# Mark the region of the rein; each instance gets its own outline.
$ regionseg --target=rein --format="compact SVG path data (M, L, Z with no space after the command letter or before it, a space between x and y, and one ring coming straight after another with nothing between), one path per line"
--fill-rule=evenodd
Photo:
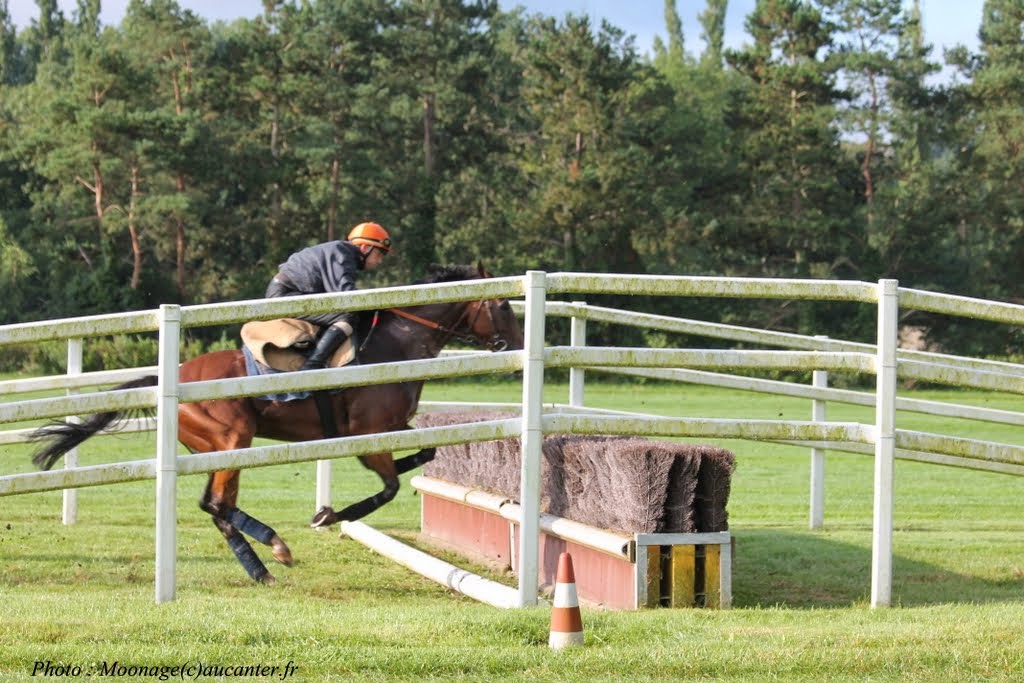
M484 342L472 335L459 333L454 327L448 328L435 321L421 317L399 308L391 308L386 310L398 316L440 332L446 335L445 341L455 338L485 348L492 346L492 342ZM485 308L481 299L477 308L475 319L468 325L470 330L481 313L481 308ZM468 313L468 305L455 323L457 326ZM488 307L487 310L493 322L493 317Z
M385 309L394 314L435 330L444 331L446 330L437 322L421 317L398 308Z

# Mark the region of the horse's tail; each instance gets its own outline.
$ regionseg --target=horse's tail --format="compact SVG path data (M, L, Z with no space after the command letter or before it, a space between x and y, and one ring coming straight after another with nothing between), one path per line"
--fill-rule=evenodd
M49 470L63 455L94 435L110 428L134 414L153 415L153 409L127 409L93 414L80 422L56 421L32 432L29 437L30 441L46 443L33 457L32 462L41 469ZM146 376L114 387L113 390L131 389L156 386L158 382L157 376Z

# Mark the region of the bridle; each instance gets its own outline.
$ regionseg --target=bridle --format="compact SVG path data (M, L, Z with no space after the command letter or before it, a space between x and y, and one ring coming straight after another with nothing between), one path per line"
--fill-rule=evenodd
M471 334L462 333L458 329L468 315L472 304L468 304L450 328L440 323L414 314L399 308L391 308L386 310L398 316L442 333L442 346L451 340L455 339L493 351L503 351L507 349L508 343L496 333L488 340L484 341ZM485 300L478 300L476 304L476 312L472 319L465 324L465 329L472 331L478 320L482 309L486 312L492 328L496 330L493 314L490 307Z

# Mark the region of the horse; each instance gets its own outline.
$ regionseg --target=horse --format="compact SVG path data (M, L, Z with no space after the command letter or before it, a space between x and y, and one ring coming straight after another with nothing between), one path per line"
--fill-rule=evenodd
M423 385L423 380L345 388L295 400L274 400L270 397L242 397L179 404L178 415L178 439L192 453L249 448L255 436L291 442L405 430L417 410ZM356 362L367 364L438 357L445 344L456 338L493 350L522 350L523 333L508 300L481 300L411 306L364 313L357 333L364 340ZM238 508L240 470L211 472L198 506L209 515L252 580L271 585L275 580L245 536L270 547L275 560L288 567L294 562L290 550L274 529ZM435 448L428 448L396 460L390 452L359 456L360 463L380 476L384 489L337 512L325 505L312 517L311 527L326 527L337 521L359 519L393 500L399 489L399 475L431 461ZM95 434L111 430L138 411L126 410L93 414L79 422L59 421L35 430L31 438L42 444L32 460L40 469L49 469L67 452ZM248 374L242 349L208 352L186 361L179 368L180 383L242 377ZM423 283L438 283L491 277L480 263L476 266L432 266ZM157 386L157 376L148 376L114 387L120 389Z

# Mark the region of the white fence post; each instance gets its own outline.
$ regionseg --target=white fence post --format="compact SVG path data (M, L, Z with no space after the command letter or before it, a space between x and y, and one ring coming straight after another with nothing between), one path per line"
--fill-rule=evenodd
M79 338L68 339L67 356L67 373L68 377L82 374L83 356L83 339ZM74 525L77 521L77 504L78 498L76 489L64 489L63 493L62 520L65 525ZM67 452L64 457L64 469L72 469L78 467L78 451L77 447ZM66 394L70 396L79 393L77 389L67 389ZM71 416L68 421L80 421L79 416Z
M891 601L893 541L894 469L897 359L898 280L886 279L878 282L878 326L876 384L876 419L872 561L871 607L889 606Z
M569 375L569 406L584 407L585 393L585 369L575 366L570 368ZM570 341L570 346L586 346L586 318L574 316L571 318ZM572 302L578 306L584 306L586 302Z
M812 448L811 453L810 478L810 508L809 529L822 529L824 518L825 490L825 470L824 449ZM826 422L826 401L814 398L812 402L812 422ZM828 372L823 370L813 370L812 385L817 388L826 388L828 384ZM817 339L827 339L827 336L816 336Z
M161 305L160 311L159 333L156 465L156 537L155 560L155 602L159 604L173 600L175 596L176 556L177 459L178 441L178 394L180 327L181 314L180 307L175 305Z
M331 501L331 486L332 464L331 460L316 460L315 511L330 505ZM326 526L316 528L318 531L330 529Z
M518 598L520 607L537 605L539 561L539 535L541 456L543 439L542 423L543 403L546 275L541 271L528 271L524 277L526 299L523 362L520 507L521 511L518 567L519 573Z

